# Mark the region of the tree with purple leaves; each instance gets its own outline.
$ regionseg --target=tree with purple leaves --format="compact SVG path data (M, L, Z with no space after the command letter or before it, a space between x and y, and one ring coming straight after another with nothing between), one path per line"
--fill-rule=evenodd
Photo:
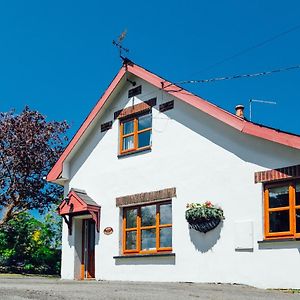
M47 122L46 117L37 111L31 110L26 106L20 114L16 114L13 110L6 113L0 113L0 219L0 227L21 213L32 209L36 209L41 213L45 212L53 203L57 203L60 199L62 194L62 189L60 186L48 183L44 178L47 174L62 152L66 142L67 138L65 134L69 127L66 121L59 122L55 121Z

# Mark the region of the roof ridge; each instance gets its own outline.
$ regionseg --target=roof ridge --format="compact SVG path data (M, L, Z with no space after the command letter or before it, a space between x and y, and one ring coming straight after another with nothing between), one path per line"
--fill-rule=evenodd
M83 194L87 195L86 191L81 189L75 188L71 188L70 192L71 191L75 191L74 192Z
M300 149L300 136L294 134L276 130L276 129L256 124L238 116L220 107L215 104L176 85L164 89L165 92L186 103L196 108L214 118L230 126L243 133L284 145L293 148ZM58 160L48 174L47 179L49 181L55 182L61 175L63 168L63 163L76 145L79 140L84 134L97 115L127 72L129 72L134 75L153 85L158 89L162 89L162 82L169 83L170 82L131 61L123 64L119 71L85 120L63 152ZM174 87L180 89L180 91L174 91Z
M164 80L167 84L171 84L170 86L176 87L180 89L182 89L182 91L186 92L201 99L201 100L206 102L208 104L217 108L234 117L238 119L243 119L241 120L249 121L247 120L237 116L233 113L221 107L214 103L213 103L199 95L188 90L189 89L184 88L178 84L169 81L163 77L154 72L153 72L142 66L138 64L137 64L131 60L129 60L131 63L146 71ZM168 92L167 89L166 92Z

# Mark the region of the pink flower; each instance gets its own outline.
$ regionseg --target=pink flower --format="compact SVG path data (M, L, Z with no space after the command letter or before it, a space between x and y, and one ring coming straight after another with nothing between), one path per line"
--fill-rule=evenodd
M206 201L205 204L206 207L212 207L213 206L211 202L210 201Z

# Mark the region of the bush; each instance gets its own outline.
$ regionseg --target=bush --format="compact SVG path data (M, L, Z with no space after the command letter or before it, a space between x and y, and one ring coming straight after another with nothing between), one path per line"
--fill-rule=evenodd
M36 219L28 213L22 213L14 219L9 221L5 226L1 227L0 232L0 272L28 273L43 274L59 274L60 270L60 266L61 252L60 247L61 225L60 219L56 218L53 212L46 215L43 222Z

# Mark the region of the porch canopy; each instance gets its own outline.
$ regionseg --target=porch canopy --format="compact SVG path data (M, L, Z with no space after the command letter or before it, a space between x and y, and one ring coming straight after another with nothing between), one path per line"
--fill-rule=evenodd
M76 189L72 188L67 196L58 207L58 213L63 217L65 221L68 226L70 236L72 233L72 218L76 216L91 216L95 222L97 231L99 232L100 222L100 211L101 207L87 195L87 193L83 190Z

